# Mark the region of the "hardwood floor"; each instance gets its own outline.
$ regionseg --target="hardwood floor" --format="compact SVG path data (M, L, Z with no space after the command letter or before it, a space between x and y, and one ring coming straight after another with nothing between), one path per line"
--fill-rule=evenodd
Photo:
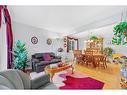
M82 65L76 64L75 67L75 71L82 72L84 74L96 79L101 81L105 83L104 87L102 88L105 89L115 89L113 90L117 89L115 90L121 89L120 84L120 66L121 65L111 63L107 64L108 66L108 68L107 69L99 68L92 68L90 65L89 67Z

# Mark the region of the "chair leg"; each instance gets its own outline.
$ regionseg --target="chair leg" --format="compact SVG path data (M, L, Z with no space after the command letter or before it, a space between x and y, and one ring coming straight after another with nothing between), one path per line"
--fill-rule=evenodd
M104 62L103 65L104 69L106 69Z
M107 69L107 63L105 61L105 66Z
M108 68L107 67L107 65L105 61L103 64L104 69Z
M97 62L96 65L97 68L99 68L100 62Z
M98 67L100 67L105 69L106 68L104 63L102 63L104 62L100 63L99 62Z

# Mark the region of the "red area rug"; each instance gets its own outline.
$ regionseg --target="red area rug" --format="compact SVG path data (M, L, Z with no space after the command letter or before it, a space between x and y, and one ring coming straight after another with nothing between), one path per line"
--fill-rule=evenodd
M91 90L99 89L97 90L102 89L103 89L104 83L95 79L89 77L81 78L77 78L70 76L66 76L66 80L62 82L66 85L58 88L64 90L75 90L73 89L78 90L84 90L82 89Z

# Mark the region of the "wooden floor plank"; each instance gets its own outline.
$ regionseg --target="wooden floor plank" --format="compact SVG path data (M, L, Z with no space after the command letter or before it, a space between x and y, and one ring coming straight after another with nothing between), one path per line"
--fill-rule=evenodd
M75 67L75 71L82 72L84 74L96 79L101 81L105 83L105 84L103 88L104 89L115 89L113 90L117 89L115 90L121 89L120 84L120 65L111 63L108 63L108 68L107 69L99 68L94 68L91 66L88 67L88 66L76 64Z

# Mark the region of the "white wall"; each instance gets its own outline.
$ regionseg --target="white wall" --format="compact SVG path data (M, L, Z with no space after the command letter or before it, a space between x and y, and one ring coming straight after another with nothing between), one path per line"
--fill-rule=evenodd
M118 45L120 46L116 45L112 45L111 43L113 35L113 28L115 24L111 25L97 29L87 31L85 32L90 32L88 33L92 32L92 34L89 34L87 37L85 34L85 37L80 39L80 41L79 45L80 49L84 49L85 47L84 41L88 39L90 35L94 35L97 36L105 38L104 39L104 47L112 47L116 53L121 53L127 56L127 45L123 46L125 45Z
M52 42L53 42L52 45L52 50L56 55L61 56L62 56L63 59L67 58L72 59L73 57L73 52L71 52L67 53L67 51L65 47L64 46L64 42L63 38L56 38L58 39L53 39ZM58 48L63 48L63 52L58 52L58 50L57 52Z
M14 22L13 21L12 25L14 40L15 43L17 40L21 40L21 41L26 43L26 47L28 52L29 59L30 58L32 54L36 53L47 52L56 52L56 50L55 50L58 46L59 45L55 45L54 42L55 42L54 39L51 45L47 45L46 40L49 38L53 37L57 37L59 35L55 33L50 33L49 31L42 29L37 28L30 26ZM38 43L36 44L32 44L31 41L31 37L32 37L35 36L38 38Z

